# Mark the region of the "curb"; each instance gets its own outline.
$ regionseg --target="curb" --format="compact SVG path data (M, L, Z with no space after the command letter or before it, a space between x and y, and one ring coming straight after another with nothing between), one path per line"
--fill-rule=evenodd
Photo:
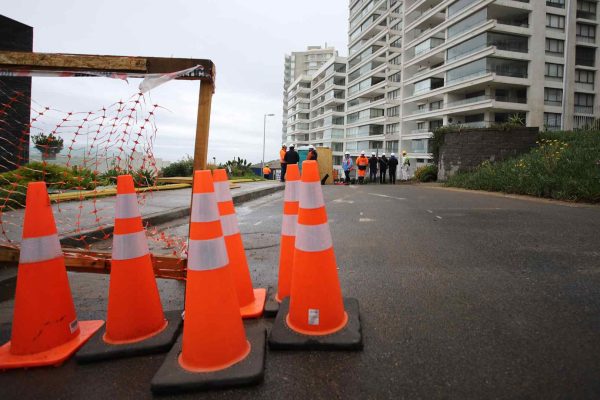
M72 247L81 247L82 243L81 237L85 237L85 242L89 244L97 242L104 239L108 235L112 235L115 226L111 225L101 229L94 229L66 236L60 238L61 245ZM191 209L190 205L173 209L167 212L155 213L142 216L143 223L147 223L153 225L158 225L176 219L189 216ZM278 185L244 193L233 197L233 203L236 205L275 193L284 189L285 185Z

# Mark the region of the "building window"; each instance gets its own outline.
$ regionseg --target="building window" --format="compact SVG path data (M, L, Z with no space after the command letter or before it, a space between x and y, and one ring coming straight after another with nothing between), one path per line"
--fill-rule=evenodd
M596 19L596 10L597 6L595 1L577 0L577 10L576 17L579 18L594 20Z
M395 117L399 115L399 106L395 106L387 109L387 116L390 117Z
M397 72L392 75L389 76L389 81L392 82L400 82L401 80L401 72Z
M545 77L562 78L563 76L564 71L564 67L562 64L546 63L545 66Z
M547 13L546 16L546 27L564 30L565 24L565 17L560 15L551 14Z
M546 0L546 5L548 6L560 8L565 8L565 0Z
M594 84L594 71L592 71L576 69L575 72L575 81L579 83Z
M401 63L401 55L398 55L390 60L390 64L396 65L400 65Z
M470 30L481 23L487 20L487 9L484 8L468 17L453 25L448 28L447 35L448 40L453 37L466 32Z
M594 43L595 41L595 26L591 25L577 23L576 26L576 35L577 39L582 41Z
M544 113L544 126L548 129L553 130L562 128L561 127L561 114L559 113Z
M388 92L387 97L389 99L395 99L399 97L400 89L395 89L395 90Z
M564 53L564 40L546 38L546 53L557 54L563 55Z
M399 133L399 123L392 123L394 124L390 124L386 125L386 134L391 135Z
M577 112L591 113L594 105L594 95L586 93L578 93L576 92L574 96L575 110Z
M545 87L547 88L544 88L544 104L547 105L554 106L558 106L562 105L562 97L563 93L562 89L549 88Z

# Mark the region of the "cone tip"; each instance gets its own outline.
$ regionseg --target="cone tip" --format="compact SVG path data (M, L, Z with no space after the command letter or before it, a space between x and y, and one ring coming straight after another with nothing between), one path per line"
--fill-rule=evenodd
M216 182L223 182L228 181L227 173L225 169L217 169L213 170L213 180Z
M301 178L302 182L319 182L320 180L318 166L317 162L314 160L307 160L302 163L302 176Z
M193 193L210 193L214 192L214 187L212 175L210 170L197 170L194 172L193 187Z
M51 235L56 233L56 227L52 210L50 204L50 200L47 191L45 182L30 182L27 187L26 202L23 225L22 238L29 238Z
M297 164L291 164L287 166L287 168L285 176L286 181L295 181L300 180L300 174L299 169Z
M133 179L131 175L119 175L117 178L117 194L126 194L135 193L135 191Z

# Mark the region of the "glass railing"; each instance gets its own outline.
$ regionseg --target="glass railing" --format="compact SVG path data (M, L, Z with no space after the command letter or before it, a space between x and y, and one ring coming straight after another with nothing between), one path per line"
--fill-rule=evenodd
M592 20L596 21L596 13L587 11L579 10L577 10L576 15L577 18Z
M478 96L450 102L446 104L448 108L452 107L456 107L464 105L492 99L491 96L485 95L480 95L482 96Z
M593 107L591 106L581 106L575 105L574 108L574 112L580 114L593 114Z
M576 39L578 42L585 43L594 43L596 42L596 38L587 36L576 35Z

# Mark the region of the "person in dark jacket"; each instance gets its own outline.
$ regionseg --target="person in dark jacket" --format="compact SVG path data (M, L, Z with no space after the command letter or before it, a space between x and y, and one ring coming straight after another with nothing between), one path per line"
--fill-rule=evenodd
M396 158L394 153L391 153L390 160L389 158L388 164L390 181L391 185L396 183L396 171L398 164L398 159Z
M307 156L307 160L313 160L317 161L318 157L318 154L314 146L313 145L309 145L309 148Z
M299 154L295 151L295 147L292 143L288 148L288 150L285 155L284 160L288 165L293 164L298 164L299 160Z
M376 182L377 177L378 163L378 159L375 152L371 152L373 153L369 159L369 174L370 178L369 181L372 182Z
M381 184L386 183L386 175L388 167L388 160L385 155L385 153L383 153L380 158L379 160L380 178L380 182Z

